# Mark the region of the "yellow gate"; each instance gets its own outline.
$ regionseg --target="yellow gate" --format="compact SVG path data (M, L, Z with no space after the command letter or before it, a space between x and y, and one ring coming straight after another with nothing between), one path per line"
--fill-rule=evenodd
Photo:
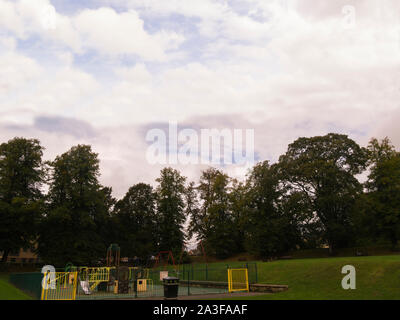
M44 278L42 284L42 289L41 300L76 300L77 282L77 272L49 272L44 275Z
M248 273L248 269L244 268L242 269L228 269L228 286L229 292L246 291L248 292L249 290Z

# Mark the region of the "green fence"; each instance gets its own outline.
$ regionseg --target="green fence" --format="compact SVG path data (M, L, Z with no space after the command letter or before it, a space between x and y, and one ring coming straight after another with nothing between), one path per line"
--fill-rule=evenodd
M249 284L258 282L257 264L253 262L243 263L238 263L223 264L223 263L209 265L205 264L192 264L176 266L175 268L171 265L149 270L145 277L148 279L148 285L146 291L134 292L133 279L130 279L127 294L114 294L111 288L101 290L101 285L89 295L85 294L79 280L77 290L77 299L111 299L151 297L163 296L163 283L160 277L160 271L168 271L168 275L179 278L180 279L179 296L189 295L210 294L223 293L227 292L227 281L228 283L227 270L230 268L248 268ZM43 274L38 271L33 273L12 273L9 278L11 283L23 291L35 298L40 300L41 296ZM203 282L210 282L208 284Z
M258 282L258 277L257 262L249 262L245 263L237 262L232 262L228 264L212 264L211 266L207 264L191 264L181 265L175 268L171 265L163 267L158 267L157 269L153 269L152 268L153 272L164 270L169 272L173 277L174 275L182 280L204 281L227 282L227 270L233 268L247 268L249 277L249 283L253 284Z
M43 274L38 272L33 273L14 273L10 274L9 281L15 286L21 290L35 298L40 300L41 296Z

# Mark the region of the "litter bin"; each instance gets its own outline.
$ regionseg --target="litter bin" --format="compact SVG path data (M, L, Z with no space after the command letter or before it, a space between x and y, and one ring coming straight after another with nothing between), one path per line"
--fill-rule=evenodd
M174 277L167 277L163 279L164 293L164 298L167 299L177 299L178 293L179 283L179 279Z

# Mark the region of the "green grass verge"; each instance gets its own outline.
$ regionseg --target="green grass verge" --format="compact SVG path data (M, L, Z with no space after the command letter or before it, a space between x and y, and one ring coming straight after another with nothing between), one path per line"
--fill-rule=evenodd
M32 300L32 297L31 297L15 287L8 281L8 274L0 274L0 300Z
M379 300L383 299L390 300L395 300L400 299L400 256L396 255L389 256L348 257L334 258L307 259L291 260L284 260L272 262L258 263L258 273L259 283L274 284L285 284L289 286L289 290L285 292L280 293L249 297L237 297L241 300L248 299L275 300L302 300L306 299L315 300ZM341 274L341 268L346 265L353 265L356 269L356 290L344 290L341 285L341 281L345 275Z

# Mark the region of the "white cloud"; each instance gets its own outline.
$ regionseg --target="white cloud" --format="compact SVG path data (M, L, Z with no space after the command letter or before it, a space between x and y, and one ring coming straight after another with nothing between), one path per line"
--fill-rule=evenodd
M6 0L0 0L0 27L13 33L20 39L26 39L33 35L38 35L45 41L50 41L70 49L75 53L82 53L91 49L95 50L101 55L137 55L148 61L162 61L167 59L166 50L177 49L184 40L183 36L174 32L168 32L161 30L153 35L144 30L143 21L134 10L118 13L113 8L86 9L73 16L67 16L56 12L54 7L49 0L20 0L13 2Z
M183 41L183 37L175 33L160 32L155 35L148 34L144 29L143 22L135 11L131 10L127 12L117 13L112 8L102 8L94 10L85 10L78 14L74 19L74 24L81 35L86 47L95 49L104 54L116 55L121 54L136 54L147 60L166 60L165 50L175 48Z
M41 72L41 68L34 60L13 51L14 44L7 37L4 41L9 50L2 54L0 54L0 92L4 97L11 92L17 88L25 87L30 81L39 76Z
M14 51L16 47L16 41L13 37L9 37L5 36L6 37L0 37L0 48L4 50L1 51Z

